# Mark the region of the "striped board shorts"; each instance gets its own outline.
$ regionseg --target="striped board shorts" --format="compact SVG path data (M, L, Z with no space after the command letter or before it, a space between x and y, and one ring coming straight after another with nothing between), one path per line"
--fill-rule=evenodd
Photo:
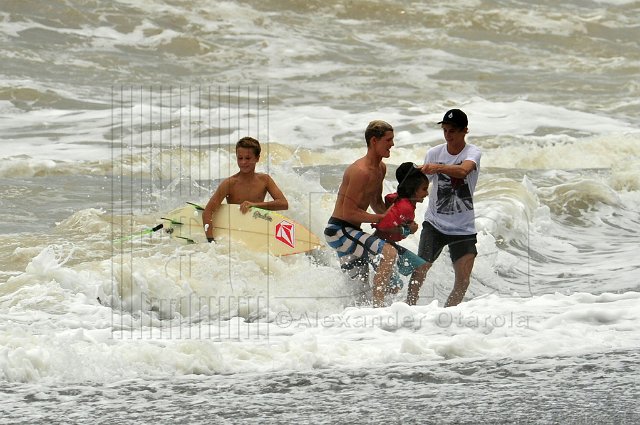
M378 256L382 251L385 241L376 236L366 233L361 229L343 220L331 217L324 231L325 238L329 246L334 249L337 253L341 268L351 279L360 278L366 278L368 275L368 267L371 260L370 256Z

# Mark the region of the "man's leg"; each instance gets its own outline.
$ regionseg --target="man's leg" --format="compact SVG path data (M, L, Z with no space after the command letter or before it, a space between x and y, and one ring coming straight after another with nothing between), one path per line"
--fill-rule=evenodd
M382 249L380 261L373 280L373 307L380 307L384 306L385 288L389 281L397 256L397 251L391 244L385 243Z
M470 282L470 277L476 255L473 253L468 253L456 260L453 265L455 276L454 286L446 302L445 307L455 306L459 304L463 299Z
M411 275L407 291L407 296L406 303L409 305L416 305L417 301L419 297L419 292L426 278L427 273L433 263L425 263L425 264L417 268Z

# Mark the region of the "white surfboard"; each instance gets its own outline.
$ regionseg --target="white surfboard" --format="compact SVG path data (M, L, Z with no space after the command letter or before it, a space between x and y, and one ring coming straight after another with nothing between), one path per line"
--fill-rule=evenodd
M298 222L277 212L253 207L245 214L240 213L239 205L221 204L213 218L213 231L214 239L219 243L231 243L235 242L247 249L258 252L268 252L275 256L282 256L306 252L321 246L319 238ZM200 243L207 242L203 227L202 218L203 207L189 202L188 205L172 211L162 218L164 222L163 230L173 238L178 238L190 243Z

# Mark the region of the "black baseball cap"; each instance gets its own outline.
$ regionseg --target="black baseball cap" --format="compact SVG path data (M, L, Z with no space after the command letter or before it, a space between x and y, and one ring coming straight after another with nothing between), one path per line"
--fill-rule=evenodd
M468 123L467 115L463 111L459 109L452 109L447 111L444 116L442 120L438 124L448 123L454 125L455 127L463 129L467 127Z

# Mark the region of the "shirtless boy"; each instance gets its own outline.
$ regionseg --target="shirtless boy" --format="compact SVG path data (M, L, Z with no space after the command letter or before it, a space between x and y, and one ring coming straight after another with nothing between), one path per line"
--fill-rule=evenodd
M390 150L394 145L394 132L392 126L383 121L376 120L369 123L365 133L367 152L365 156L357 160L345 170L333 213L324 232L328 244L336 251L342 268L352 278L366 279L368 275L368 256L382 255L373 280L373 307L380 307L384 305L385 287L391 275L397 252L393 246L378 237L364 232L360 227L362 223L376 223L382 219L386 210L382 196L383 182L386 172L386 166L381 159L390 157ZM370 206L374 213L366 212Z
M271 177L267 174L254 172L256 165L260 158L261 149L259 141L250 137L243 137L236 144L236 155L239 172L222 181L206 205L202 215L206 235L209 242L213 242L213 235L212 218L224 199L229 204L239 204L241 212L245 213L252 207L257 207L269 210L288 210L288 202L284 195ZM267 193L272 197L273 201L264 201Z

